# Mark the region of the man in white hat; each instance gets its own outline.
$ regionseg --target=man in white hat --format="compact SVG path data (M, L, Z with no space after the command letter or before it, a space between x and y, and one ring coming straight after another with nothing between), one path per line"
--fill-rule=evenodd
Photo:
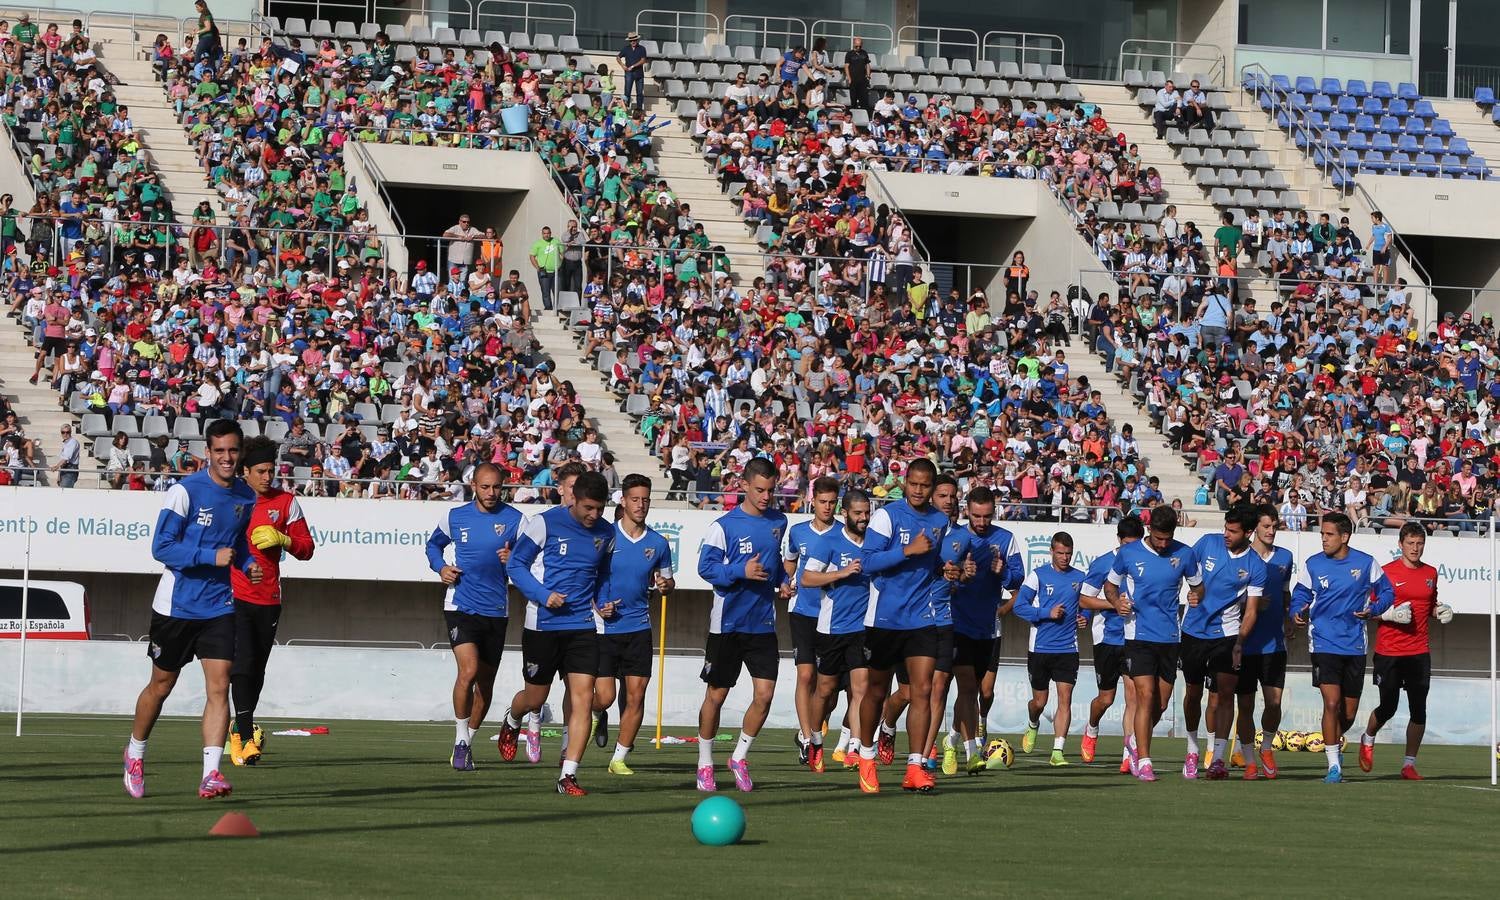
M648 60L648 54L645 48L641 45L639 32L632 31L627 34L627 42L616 57L624 71L624 86L623 95L629 105L632 89L635 93L635 108L644 108L644 76Z

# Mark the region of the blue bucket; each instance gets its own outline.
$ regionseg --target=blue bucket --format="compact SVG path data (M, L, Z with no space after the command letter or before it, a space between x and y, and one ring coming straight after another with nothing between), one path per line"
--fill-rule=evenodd
M531 110L528 104L518 104L501 109L501 120L505 133L513 135L525 134L529 133L529 117Z

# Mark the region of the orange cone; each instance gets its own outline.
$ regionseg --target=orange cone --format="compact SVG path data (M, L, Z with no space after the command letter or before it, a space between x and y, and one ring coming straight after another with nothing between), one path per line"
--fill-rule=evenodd
M260 833L254 824L246 815L236 812L231 812L222 816L210 831L210 835L225 837L258 837Z

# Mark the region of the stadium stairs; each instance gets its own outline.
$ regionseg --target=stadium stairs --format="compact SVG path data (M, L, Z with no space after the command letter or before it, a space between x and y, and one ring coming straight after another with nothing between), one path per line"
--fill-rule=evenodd
M1432 105L1439 116L1449 120L1458 134L1467 140L1473 153L1493 162L1500 159L1500 127L1493 118L1490 110L1477 106L1472 99L1459 98L1451 100L1431 99Z
M201 200L208 200L216 213L222 213L220 197L206 182L206 176L197 156L173 110L171 102L154 76L151 64L133 52L131 44L106 40L100 43L100 57L121 83L114 88L117 98L128 107L141 144L147 150L152 167L159 175L165 194L170 199L177 223L190 223L193 210Z
M81 433L78 417L58 406L58 394L45 379L33 386L29 382L35 360L33 349L18 321L6 316L0 319L0 390L16 412L26 434L35 444L34 463L42 469L55 463L61 442L60 427L65 424L73 426L75 435L84 444L80 459L79 487L95 487L100 483L95 475L102 466L92 457L90 444ZM56 484L56 474L49 473L43 478L46 484ZM31 483L28 477L23 477L20 483Z

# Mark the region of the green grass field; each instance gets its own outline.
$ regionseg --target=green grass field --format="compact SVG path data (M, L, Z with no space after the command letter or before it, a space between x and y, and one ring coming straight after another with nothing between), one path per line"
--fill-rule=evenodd
M1163 740L1153 752L1163 781L1145 786L1116 773L1118 738L1102 738L1100 763L1052 770L1040 749L1005 771L941 778L939 796L904 795L896 768L883 769L886 793L867 798L841 768L818 777L798 767L786 732L764 733L751 755L757 791L741 796L723 766L729 745L719 745L720 783L747 808L746 842L729 848L702 848L690 836L695 749L637 750L632 779L610 777L602 770L608 755L591 745L580 776L591 796L565 799L552 793L553 766L500 762L493 742L484 739L473 774L448 768L450 725L331 723L331 736L271 739L264 765L228 771L236 792L224 801L199 801L197 722L164 719L149 742L147 799L131 801L119 783L125 720L31 716L24 737L0 736L0 894L7 896L198 896L247 897L512 894L523 889L542 896L709 897L795 892L825 896L1231 896L1493 896L1500 792L1490 791L1484 749L1433 747L1422 752L1423 784L1398 781L1399 747L1381 745L1374 776L1358 772L1353 752L1345 755L1349 784L1323 785L1323 754L1282 753L1283 776L1274 782L1187 783L1177 775L1183 743ZM207 835L220 814L246 812L263 832L259 839L222 839ZM544 747L544 760L556 759L554 740Z

